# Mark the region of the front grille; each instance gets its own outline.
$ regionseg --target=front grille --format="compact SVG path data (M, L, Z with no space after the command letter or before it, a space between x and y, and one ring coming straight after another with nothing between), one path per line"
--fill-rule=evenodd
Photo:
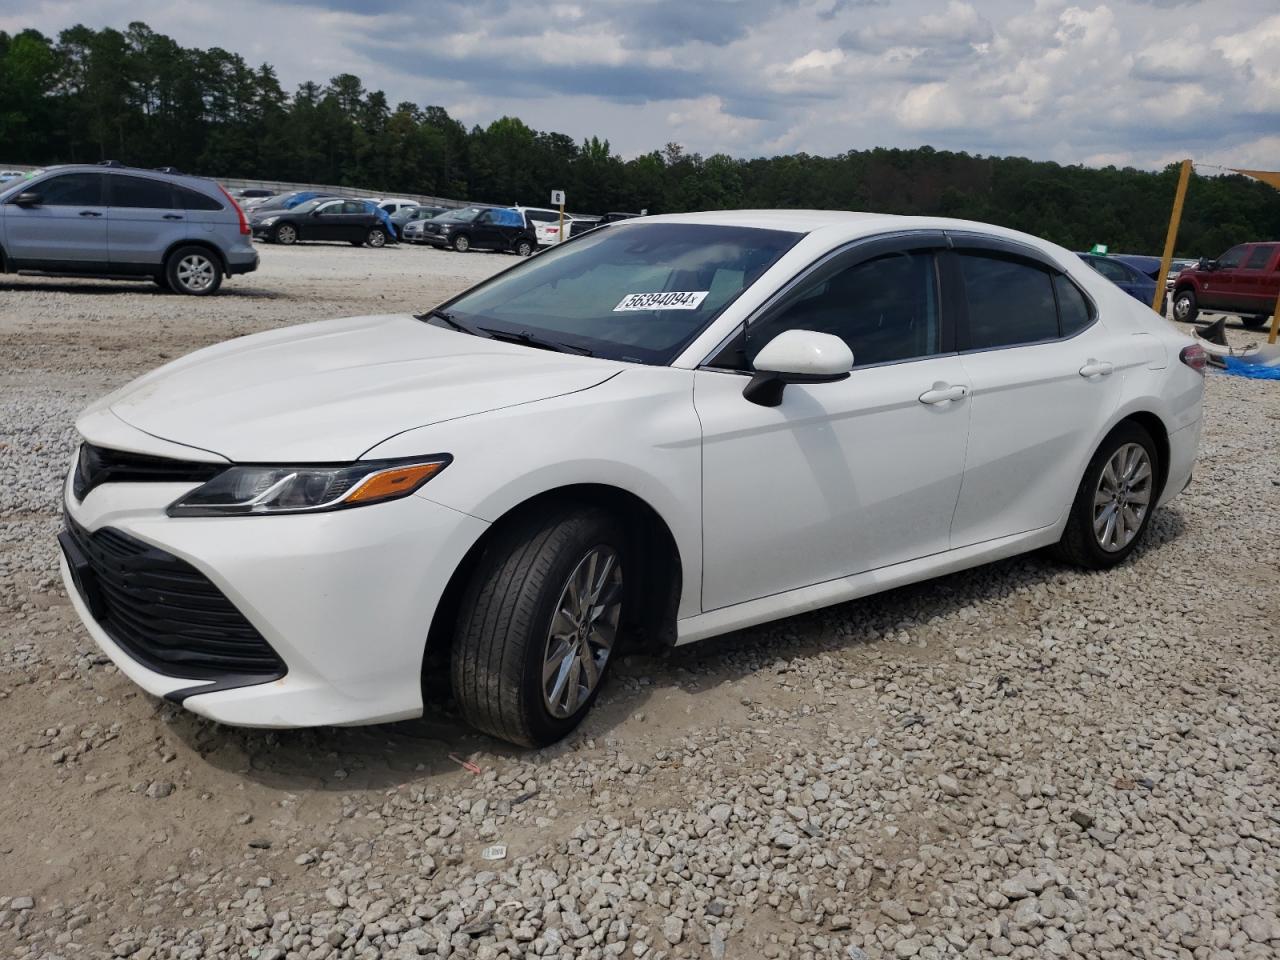
M170 676L197 679L243 677L248 682L263 682L283 676L287 669L279 656L230 600L204 575L181 559L110 527L90 533L68 517L63 546L77 587L99 625L131 656L153 671Z
M73 491L77 500L81 500L95 487L106 482L205 482L225 469L225 465L185 461L121 451L82 443L80 449L73 478Z

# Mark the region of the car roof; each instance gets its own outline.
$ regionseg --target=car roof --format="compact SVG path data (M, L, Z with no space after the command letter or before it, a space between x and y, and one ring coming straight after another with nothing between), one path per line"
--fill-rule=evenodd
M41 168L40 174L77 172L90 172L111 175L139 175L176 182L189 186L197 185L205 189L216 188L216 182L210 178L183 173L173 173L145 167L133 167L122 165L90 164L58 164Z

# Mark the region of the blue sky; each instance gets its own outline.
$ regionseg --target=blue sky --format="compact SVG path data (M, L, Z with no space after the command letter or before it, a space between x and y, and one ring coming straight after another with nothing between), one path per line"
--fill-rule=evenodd
M186 45L220 46L275 65L286 87L351 71L392 99L442 105L469 125L515 114L539 129L606 137L625 157L677 141L690 150L748 156L795 152L830 154L857 148L919 145L1101 165L1112 163L1153 167L1188 155L1200 161L1280 169L1280 10L1273 0L989 0L585 0L536 4L511 0L302 0L290 1L97 0L92 5L54 0L0 0L0 30L33 26L51 34L74 23L121 27L138 18Z

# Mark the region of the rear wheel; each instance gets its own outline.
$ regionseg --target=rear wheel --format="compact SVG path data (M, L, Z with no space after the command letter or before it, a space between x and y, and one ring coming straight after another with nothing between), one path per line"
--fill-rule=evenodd
M494 736L524 746L543 746L563 738L583 719L601 689L618 639L623 609L627 548L622 526L609 514L597 508L569 509L531 517L510 527L487 548L462 599L452 650L452 682L454 694L468 723Z
M298 232L296 227L291 224L285 223L275 227L272 234L272 240L277 243L285 245L291 245L298 241Z
M1192 323L1196 322L1199 313L1197 300L1194 290L1188 288L1180 290L1175 293L1173 304L1173 318L1179 322Z
M1258 329L1263 327L1270 319L1270 315L1265 314L1263 315L1243 316L1240 318L1242 323L1246 328L1253 329Z
M166 277L169 288L177 293L196 296L206 296L217 292L223 279L222 267L215 255L206 248L190 246L180 248L171 254L166 264Z
M470 249L471 245L469 238L466 234L458 234L453 237L451 247L457 252L466 252Z
M533 251L533 244L527 239L522 238L518 240L514 247L514 252L521 257L526 257L531 255Z
M387 240L386 232L380 227L370 228L365 241L371 248L381 248L386 244Z
M1118 565L1136 548L1146 530L1160 492L1157 486L1159 471L1158 453L1150 434L1137 423L1127 420L1111 432L1090 461L1077 492L1065 530L1054 551L1060 559L1081 567L1100 569Z

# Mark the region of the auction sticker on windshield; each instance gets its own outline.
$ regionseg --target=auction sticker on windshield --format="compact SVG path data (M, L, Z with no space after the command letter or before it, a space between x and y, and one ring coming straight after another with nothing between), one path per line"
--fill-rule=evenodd
M670 291L668 292L638 293L627 294L618 304L612 312L659 310L696 310L710 291L692 291L680 292Z

